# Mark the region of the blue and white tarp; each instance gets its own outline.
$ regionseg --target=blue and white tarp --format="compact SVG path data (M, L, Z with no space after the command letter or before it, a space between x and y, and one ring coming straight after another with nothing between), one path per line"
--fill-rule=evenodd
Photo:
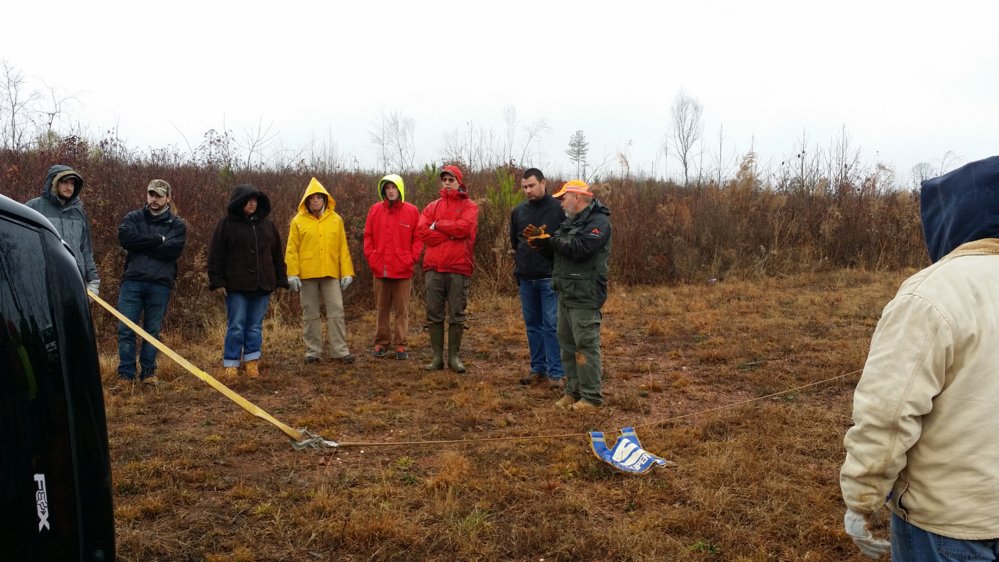
M636 433L631 426L620 429L621 433L611 450L607 448L603 432L589 432L591 448L597 457L618 469L625 472L639 474L646 472L652 465L669 466L675 464L647 451L642 448Z

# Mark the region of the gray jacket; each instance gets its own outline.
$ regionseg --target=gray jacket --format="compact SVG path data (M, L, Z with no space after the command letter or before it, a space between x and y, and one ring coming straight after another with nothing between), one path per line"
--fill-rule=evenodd
M89 284L99 283L99 277L94 259L89 217L84 210L78 195L83 187L83 181L80 175L71 168L63 165L54 165L49 170L44 183L41 196L30 200L25 205L39 212L51 222L72 251L83 279ZM76 188L71 198L67 201L62 200L54 190L59 180L67 176L75 176Z

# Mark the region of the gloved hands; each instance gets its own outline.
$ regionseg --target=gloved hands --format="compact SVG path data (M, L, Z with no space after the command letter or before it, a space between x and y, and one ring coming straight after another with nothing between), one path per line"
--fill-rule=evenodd
M340 279L340 282L341 290L345 290L350 286L353 281L353 277L351 276L345 276Z
M87 281L86 290L94 294L95 296L99 296L99 290L100 280L96 279L88 282Z
M549 241L550 235L545 232L546 224L539 227L530 224L521 232L527 240L529 246L534 249L542 249Z
M289 289L294 292L299 292L302 286L301 279L297 276L288 276Z
M877 559L890 551L890 544L887 540L875 538L869 529L871 514L863 514L848 508L844 518L844 526L847 533L852 539L856 545L864 555L872 559Z

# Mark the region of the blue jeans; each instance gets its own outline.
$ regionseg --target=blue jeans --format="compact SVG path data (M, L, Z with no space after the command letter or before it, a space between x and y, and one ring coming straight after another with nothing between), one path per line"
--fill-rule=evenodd
M159 334L171 292L170 287L156 283L131 280L124 280L121 284L117 309L127 318L157 339ZM118 350L119 356L118 377L134 381L136 374L136 333L123 322L118 323ZM141 380L155 375L157 350L152 344L143 341L139 355L140 376Z
M268 308L270 294L261 295L237 292L229 292L226 297L227 315L227 331L224 344L223 367L239 367L242 361L258 360L261 356L262 339L262 324Z
M905 521L893 512L891 520L891 548L892 560L911 562L963 562L994 561L999 560L999 540L966 540L944 537L921 529Z
M561 379L564 373L557 334L557 298L552 287L551 278L533 280L527 279L519 279L519 294L525 323L530 354L531 372L541 375L545 375L553 379Z

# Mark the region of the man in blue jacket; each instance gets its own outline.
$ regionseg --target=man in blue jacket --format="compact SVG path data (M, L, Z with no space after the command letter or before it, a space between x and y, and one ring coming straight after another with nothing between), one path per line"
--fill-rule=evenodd
M154 337L158 337L169 299L177 274L177 263L186 242L186 223L171 211L171 186L164 179L154 179L148 184L145 207L126 214L118 230L119 241L126 254L125 269L119 295L118 310L136 325L142 316L142 328ZM121 321L118 326L119 380L132 383L136 377L136 333ZM146 384L157 384L156 371L157 349L144 340L138 357L140 368L139 379Z
M548 193L543 173L538 168L530 168L524 172L521 184L526 200L512 210L510 224L510 238L515 260L514 274L519 286L519 293L530 353L530 373L519 380L522 385L529 385L536 381L548 381L554 385L560 384L564 373L561 361L556 327L557 317L557 300L552 284L553 259L530 248L523 231L531 225L553 232L566 218L559 202Z

